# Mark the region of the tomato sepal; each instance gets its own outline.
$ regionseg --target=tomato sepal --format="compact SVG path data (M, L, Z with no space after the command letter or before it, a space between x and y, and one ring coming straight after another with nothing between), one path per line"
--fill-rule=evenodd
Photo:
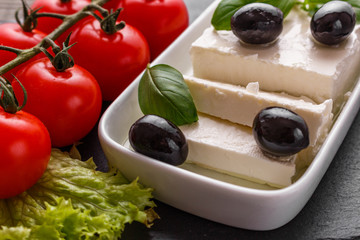
M5 112L14 114L22 109L25 105L27 101L27 94L26 90L21 82L14 76L13 75L14 78L19 84L23 92L24 97L23 102L21 106L19 106L18 101L15 95L13 88L11 84L7 79L0 77L0 105L3 109Z
M52 49L56 56L52 56L44 47L40 47L40 50L47 56L57 72L63 72L67 69L73 67L75 63L73 58L68 52L69 49L77 43L73 43L73 44L69 46L69 44L71 33L70 33L63 44L63 48L62 49L52 40L48 38L43 39L50 45L51 45Z
M111 9L110 14L108 10L101 8L101 9L105 10L101 12L102 18L95 13L94 12L90 13L94 18L100 22L100 26L103 31L107 34L110 35L114 34L124 28L126 24L125 23L124 21L119 21L121 22L117 23L117 20L120 14L120 13L123 9L124 8L119 8L114 11L114 13Z
M33 10L27 6L24 0L22 0L23 19L23 22L20 21L19 14L21 8L18 9L15 13L15 19L24 32L30 32L37 27L37 13L40 9L40 8Z

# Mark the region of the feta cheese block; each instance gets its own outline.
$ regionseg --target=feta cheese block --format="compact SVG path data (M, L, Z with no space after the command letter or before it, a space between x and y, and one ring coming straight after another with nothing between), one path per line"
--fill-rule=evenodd
M334 99L334 112L338 110L342 103L345 94L351 90L360 73L360 28L358 24L348 39L336 46L326 46L316 42L311 35L310 26L310 18L304 11L294 8L284 20L283 31L274 43L265 45L251 45L242 43L231 31L217 31L212 27L207 28L203 33L192 45L190 51L193 67L193 75L196 77L245 86L251 82L259 82L260 89L272 92L284 92L296 96L306 96L321 104L327 99Z
M289 161L279 161L269 157L265 156L256 143L253 137L251 128L224 120L203 114L199 114L199 118L198 122L180 127L187 139L189 148L189 153L186 161L211 169L234 176L277 187L284 187L292 184L292 178L295 174L296 170L296 155L292 157Z
M282 93L274 93L259 91L258 83L249 83L246 88L240 86L212 81L184 75L184 79L189 88L195 104L198 111L214 116L247 126L252 127L253 121L256 115L264 108L274 106L283 107L293 111L303 117L308 126L309 131L310 145L315 146L318 141L324 139L331 125L332 117L332 100L329 99L318 105L306 97L295 97Z

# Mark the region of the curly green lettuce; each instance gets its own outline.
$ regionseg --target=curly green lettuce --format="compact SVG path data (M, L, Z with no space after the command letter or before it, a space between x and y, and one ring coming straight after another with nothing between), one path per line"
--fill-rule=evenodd
M156 206L152 200L152 189L144 188L135 180L130 183L116 170L105 173L94 170L96 166L92 159L85 162L72 158L66 153L54 149L46 171L37 184L25 192L11 199L0 200L0 240L17 239L114 239L120 238L126 223L137 221L149 226L154 219L158 217L152 209Z

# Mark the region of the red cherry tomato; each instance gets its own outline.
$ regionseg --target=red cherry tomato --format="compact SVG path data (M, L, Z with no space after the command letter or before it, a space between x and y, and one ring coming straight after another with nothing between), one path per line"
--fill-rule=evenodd
M47 35L42 32L35 29L30 32L26 32L16 23L5 23L0 25L0 33L1 31L0 40L1 45L15 48L20 49L27 49L32 47L40 43L42 39ZM0 50L0 65L3 65L12 60L16 57L16 53L6 51L4 50ZM19 70L20 66L19 66L4 74L4 76L9 80L13 79L11 74L15 74ZM35 60L45 56L41 53L36 56L27 62L27 63Z
M35 184L45 171L51 154L51 145L49 133L43 123L31 114L21 111L14 114L5 112L0 106L0 130L1 134L0 141L0 150L1 154L0 161L0 199L12 197L23 192Z
M150 48L151 56L151 60L153 60L189 26L189 17L187 8L183 0L127 0L119 1L109 1L105 6L108 9L116 9L121 7L124 8L122 15L122 20L140 30L147 40Z
M50 13L55 13L68 15L76 13L82 9L92 1L90 0L72 0L68 1L62 0L35 0L31 6L31 9L36 10L34 9L42 8L37 12L41 13L43 12ZM46 33L50 33L62 23L62 20L60 19L49 17L39 17L38 22L37 29ZM75 26L74 26L71 28L59 38L59 41L63 42Z
M38 117L45 125L49 131L53 147L61 147L73 144L89 133L96 123L100 115L102 101L100 88L95 79L88 71L77 65L62 72L57 72L48 58L42 58L27 65L18 72L17 77L25 87L28 95L27 103L24 110ZM22 89L17 81L12 82L15 94L21 103L23 99Z
M113 34L107 34L101 29L99 21L95 19L89 19L82 24L79 28L74 31L72 39L78 43L73 47L69 51L73 57L75 62L89 71L97 80L100 86L104 100L113 100L140 74L149 62L150 58L149 48L145 38L137 29L128 24L121 30Z

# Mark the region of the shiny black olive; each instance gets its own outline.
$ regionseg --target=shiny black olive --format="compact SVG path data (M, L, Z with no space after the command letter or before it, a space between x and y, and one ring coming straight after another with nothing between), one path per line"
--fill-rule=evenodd
M174 165L180 165L186 160L188 153L188 145L185 136L178 127L169 121L161 117L154 115L145 115L134 123L129 130L129 141L134 150L145 155L164 162Z
M269 4L261 3L252 3L246 5L241 8L232 16L231 21L231 28L233 33L242 41L246 43L255 44L263 44L272 42L281 34L283 27L283 14L281 10Z
M309 146L309 134L307 125L303 118L290 110L279 107L270 107L264 109L258 113L253 122L253 134L255 139L261 150L273 156L280 157L290 156Z
M350 4L346 2L342 1L332 1L323 5L312 17L310 26L313 37L319 42L328 45L333 45L338 44L344 40L350 35L354 28L356 23L356 15L354 10Z

